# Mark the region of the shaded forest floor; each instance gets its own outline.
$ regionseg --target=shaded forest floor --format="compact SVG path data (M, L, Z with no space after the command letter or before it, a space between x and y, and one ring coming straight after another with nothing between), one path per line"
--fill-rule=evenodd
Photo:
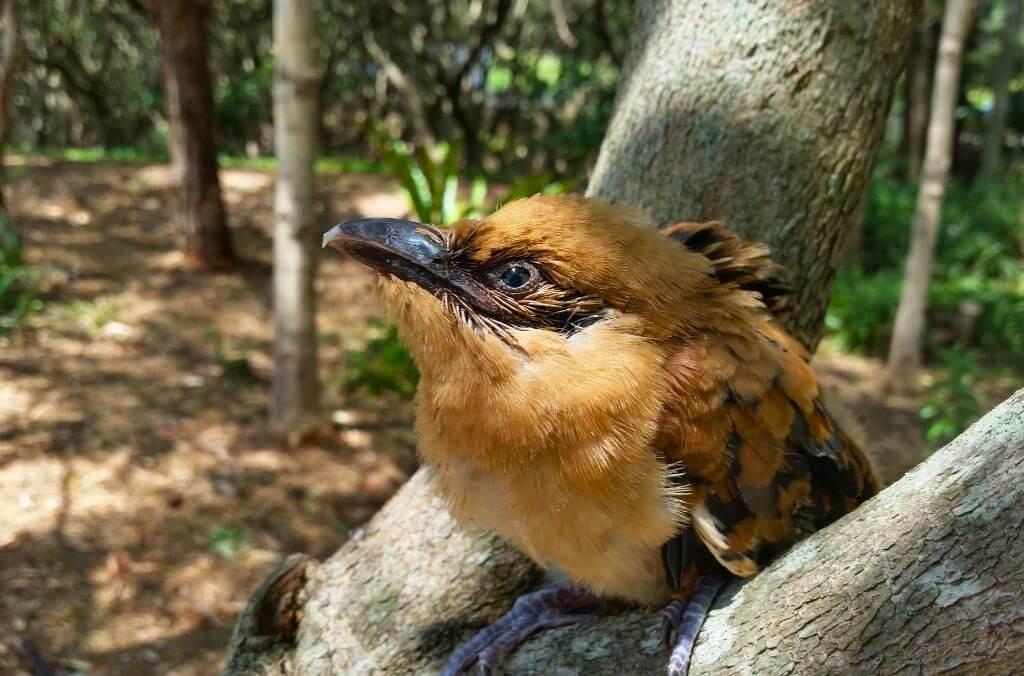
M325 255L319 278L324 392L329 411L346 411L338 420L360 420L360 426L338 425L321 441L288 451L265 428L272 328L269 298L272 176L265 172L226 170L222 182L243 264L234 273L202 274L183 269L174 245L165 167L69 164L35 161L12 167L11 215L24 237L29 258L45 269L46 310L15 338L0 344L0 559L0 673L19 673L13 643L26 639L55 669L90 674L211 674L219 667L235 616L254 587L282 556L298 551L325 558L373 513L416 467L407 401L345 397L337 382L346 351L364 345L377 312L369 293L370 277L359 265ZM827 389L863 423L886 477L896 477L923 455L917 400L889 401L879 390L879 363L846 355L825 354L817 364ZM401 215L405 206L385 177L320 175L324 226L356 214Z

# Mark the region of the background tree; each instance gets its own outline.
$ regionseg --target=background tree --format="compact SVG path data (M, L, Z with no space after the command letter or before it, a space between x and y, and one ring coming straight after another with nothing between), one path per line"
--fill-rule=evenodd
M16 0L4 0L0 13L0 73L0 219L6 219L6 205L4 194L6 186L4 165L3 163L5 146L8 138L11 92L13 85L18 56L19 33L17 15Z
M320 231L314 219L314 164L317 153L317 98L320 76L316 55L314 12L312 0L274 0L274 125L278 172L275 195L274 262L274 299L275 321L274 356L275 367L271 407L272 422L281 431L300 437L314 425L319 411L319 395L314 283Z
M914 31L904 76L904 111L901 144L907 159L907 169L909 178L914 181L918 180L924 148L929 117L929 107L935 48L934 26L936 22L931 14L930 3L925 3L921 18Z
M963 49L966 32L974 7L972 0L947 0L943 21L935 74L927 143L916 207L910 251L907 257L905 277L894 327L887 366L889 382L897 389L906 390L915 386L917 369L920 364L929 279L947 177L952 158L954 118Z
M992 180L999 170L1005 141L1006 120L1010 97L1010 81L1014 74L1018 59L1018 45L1022 24L1022 0L1006 0L1005 4L998 62L995 69L992 86L993 90L993 104L984 142L980 178L984 180Z
M208 19L211 6L209 0L150 0L149 5L159 31L170 133L169 139L176 207L175 217L180 231L181 247L189 262L203 268L215 268L230 265L235 256L222 199L218 171L211 74L208 65Z
M646 1L637 5L630 53L615 112L590 187L590 193L646 206L657 219L725 217L748 235L784 244L780 251L794 276L814 288L827 288L835 268L831 256L859 203L916 16L900 1L876 3L869 10L836 0L786 14L786 40L764 13L733 2ZM265 668L270 673L423 672L437 667L454 644L507 609L514 595L536 582L536 574L523 556L491 535L458 531L430 490L431 474L422 469L371 525L367 536L346 546L315 572L300 558L265 585L238 626L227 673L248 673ZM615 651L623 657L585 663L588 673L605 666L620 673L648 673L663 657L655 646L652 616L633 613L632 622L652 629L647 643L621 634L621 618L600 624L603 640L643 649ZM827 291L802 294L795 326L811 339L818 335ZM539 669L548 674L561 665L578 670L587 658L566 650ZM535 662L522 665L522 674L538 668ZM729 60L754 59L741 67ZM844 134L829 133L843 124Z

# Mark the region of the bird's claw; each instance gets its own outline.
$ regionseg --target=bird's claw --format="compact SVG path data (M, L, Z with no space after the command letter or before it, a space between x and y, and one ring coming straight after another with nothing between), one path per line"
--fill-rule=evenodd
M662 639L667 648L671 650L668 669L668 676L686 676L689 666L693 648L697 637L716 595L728 579L720 575L704 575L698 581L696 587L688 599L672 601L663 611L661 629Z
M572 612L592 603L596 600L589 592L575 587L556 586L520 596L510 611L495 623L482 630L452 655L442 671L440 676L457 676L467 674L475 663L479 673L486 676L493 674L504 659L532 634L540 630L592 619L592 615Z

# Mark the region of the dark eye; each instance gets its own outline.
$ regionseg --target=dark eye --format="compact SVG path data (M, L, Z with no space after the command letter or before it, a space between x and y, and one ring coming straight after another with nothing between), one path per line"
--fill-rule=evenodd
M507 265L499 270L497 274L497 279L501 287L505 290L511 292L521 292L531 289L535 284L538 279L538 273L535 267L529 263L521 262L515 262Z

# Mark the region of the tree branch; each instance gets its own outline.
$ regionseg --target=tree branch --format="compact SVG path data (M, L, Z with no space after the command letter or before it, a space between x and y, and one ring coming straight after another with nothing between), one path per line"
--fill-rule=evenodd
M364 43L367 51L401 95L401 100L408 110L409 114L408 120L413 129L417 142L431 146L435 143L434 135L427 124L427 117L425 105L415 85L408 79L403 71L394 61L386 50L377 42L372 31L367 29L363 35Z
M1024 431L1024 393L1023 389L926 462L853 513L801 543L752 580L732 585L721 597L700 635L690 673L892 673L908 667L925 674L952 669L1006 674L1024 658L1024 603ZM239 622L225 674L431 673L437 670L450 650L507 609L515 595L537 583L537 573L517 552L491 535L458 531L432 492L429 470L420 470L366 529L305 579L298 630L253 637L253 620L298 598L292 586L283 594L255 594ZM507 667L510 674L586 673L591 674L659 673L665 662L658 635L658 614L635 609L585 625L544 631L525 643ZM308 559L291 564L310 571Z

